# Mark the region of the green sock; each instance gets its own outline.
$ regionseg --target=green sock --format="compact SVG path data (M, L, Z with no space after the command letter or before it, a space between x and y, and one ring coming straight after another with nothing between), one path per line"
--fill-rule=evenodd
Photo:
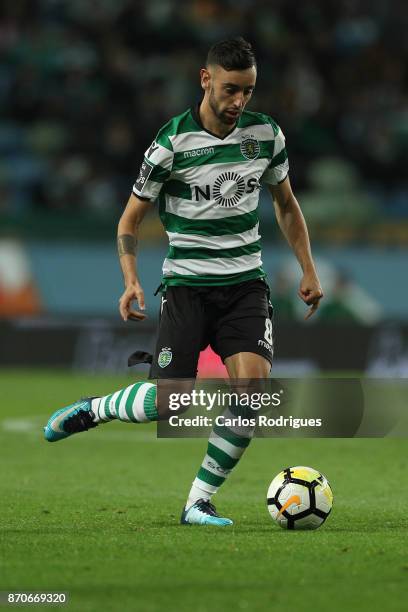
M186 507L189 507L199 499L204 499L209 500L216 493L218 489L225 481L242 456L249 445L253 435L254 427L237 427L215 426L210 436L208 443L207 452L191 488L187 502ZM234 414L228 410L226 417L233 418Z

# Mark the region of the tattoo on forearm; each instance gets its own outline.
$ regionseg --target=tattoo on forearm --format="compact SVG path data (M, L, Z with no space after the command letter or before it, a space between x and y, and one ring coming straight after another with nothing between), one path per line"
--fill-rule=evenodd
M118 236L117 241L118 251L119 257L129 254L135 256L137 248L137 239L132 235L128 234L125 234Z

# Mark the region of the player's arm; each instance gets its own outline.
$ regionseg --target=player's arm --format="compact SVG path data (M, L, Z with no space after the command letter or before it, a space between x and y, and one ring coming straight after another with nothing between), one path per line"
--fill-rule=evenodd
M297 200L294 195L291 187L288 175L282 182L277 185L268 185L272 196L277 220L281 230L295 254L299 262L303 272L303 276L300 285L299 292L299 296L307 305L311 306L305 318L309 318L317 310L320 300L323 296L321 287L312 257L308 232L305 220Z
M120 314L125 322L129 319L138 320L142 320L146 318L145 314L137 310L132 309L132 302L136 300L140 310L145 310L144 293L137 274L137 254L139 227L146 213L151 206L150 202L139 198L134 194L132 194L120 219L118 226L118 235L117 239L118 253L123 274L124 279L125 289L119 301L119 306Z
M145 152L143 161L140 167L139 174L133 186L133 192L123 213L118 226L118 252L125 282L125 290L119 301L119 310L123 319L143 320L147 317L141 310L145 310L144 295L137 273L137 242L140 225L147 211L156 200L165 182L170 177L173 164L174 152L168 137L161 129L156 138ZM136 299L138 303L139 310L132 310L132 303Z

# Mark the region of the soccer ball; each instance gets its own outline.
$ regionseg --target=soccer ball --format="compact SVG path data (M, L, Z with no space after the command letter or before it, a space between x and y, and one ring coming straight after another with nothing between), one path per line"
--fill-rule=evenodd
M297 530L316 529L321 526L331 512L333 501L333 494L330 486L325 476L313 468L302 466L298 466L284 469L272 480L267 493L267 504L270 515L283 529Z

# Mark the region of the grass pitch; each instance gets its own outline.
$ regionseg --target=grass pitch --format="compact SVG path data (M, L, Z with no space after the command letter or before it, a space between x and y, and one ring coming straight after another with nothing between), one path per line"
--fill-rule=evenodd
M71 597L66 609L82 611L157 611L286 610L309 611L332 610L403 610L408 592L407 520L407 447L404 439L333 440L297 440L256 439L242 461L215 499L217 506L235 521L233 528L185 527L178 524L181 507L206 449L206 440L156 440L154 425L134 425L115 422L51 445L42 439L42 426L52 411L85 394L103 394L131 383L130 378L81 376L68 373L4 371L0 376L2 403L0 415L1 503L0 590L67 591ZM334 510L324 526L316 532L286 532L273 525L265 505L266 490L272 477L287 465L312 465L327 475L334 491Z

